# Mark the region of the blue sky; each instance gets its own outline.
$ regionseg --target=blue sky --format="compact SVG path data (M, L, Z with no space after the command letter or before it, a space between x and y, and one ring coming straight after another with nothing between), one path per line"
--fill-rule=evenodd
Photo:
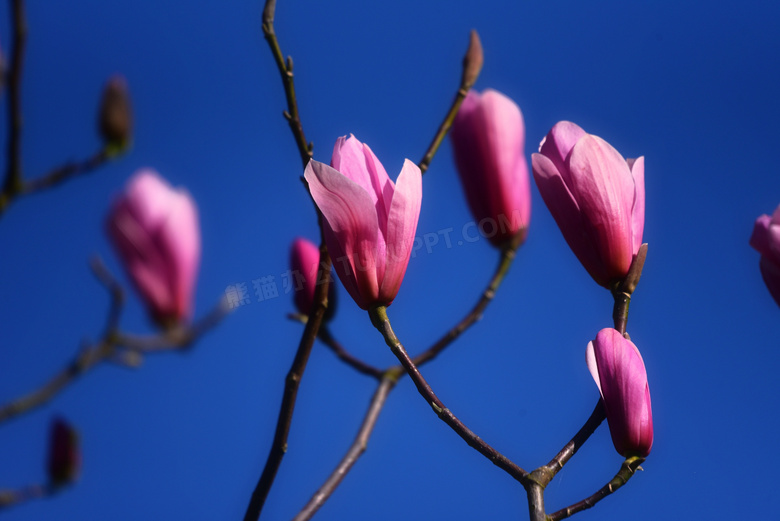
M328 161L336 137L351 133L369 144L394 178L406 158L419 161L451 100L470 29L480 31L486 62L476 88L494 88L516 100L525 115L528 157L555 122L566 118L608 141L626 157L646 157L648 259L631 307L628 330L645 358L653 401L656 445L640 472L626 487L575 519L724 519L772 516L775 510L778 422L780 311L761 282L757 253L747 246L754 220L780 204L780 178L772 165L778 134L780 70L780 6L755 0L701 6L702 2L437 2L279 2L276 27L284 53L293 55L302 121L318 160ZM270 446L283 383L303 328L284 316L294 308L281 283L293 237L317 238L314 210L300 182L299 156L281 113L285 106L281 83L260 29L261 2L91 2L28 4L29 40L23 87L25 173L34 178L67 160L86 157L99 147L93 116L104 80L117 71L128 77L137 128L131 153L101 170L50 192L19 200L0 220L0 317L0 402L4 403L40 385L73 357L82 341L99 337L109 301L86 265L95 252L127 283L102 229L109 202L135 170L148 165L193 194L200 211L204 246L195 313L205 314L231 284L247 283L251 298L189 352L149 356L138 371L107 364L85 376L46 406L0 426L0 489L42 481L49 420L61 413L80 428L84 463L80 481L57 496L8 509L5 519L238 519L243 513ZM611 322L611 296L592 281L571 253L533 184L531 225L527 241L485 317L423 372L444 402L479 435L527 470L547 462L586 420L599 396L585 365L585 345ZM320 513L318 519L524 519L527 509L523 488L466 445L435 417L406 379L389 398L366 453ZM316 344L301 388L287 453L263 514L266 519L292 518L342 457L359 425L375 385ZM486 239L448 247L442 242L417 250L389 316L410 352L420 352L467 312L489 279L498 256ZM593 493L613 476L621 464L604 425L547 488L548 512ZM471 220L446 141L425 177L418 237L452 228L456 238ZM352 352L381 367L395 361L363 313L339 287L340 305L331 330ZM125 331L152 332L139 300L132 293L121 321ZM279 284L279 297L258 301L251 282L269 275ZM9 48L9 19L0 16L0 47Z

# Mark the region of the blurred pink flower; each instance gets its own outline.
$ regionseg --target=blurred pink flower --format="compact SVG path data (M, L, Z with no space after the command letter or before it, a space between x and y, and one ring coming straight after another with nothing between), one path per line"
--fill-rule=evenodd
M601 138L588 134L574 123L563 121L556 124L540 144L539 152L532 156L533 173L541 195L571 248L582 264L597 283L608 288L625 278L642 242L645 202L644 175L644 157L625 160L614 148Z
M325 240L332 259L334 268L345 288L360 307L366 309L373 305L390 305L399 289L409 261L420 211L422 192L420 169L407 158L395 185L389 178L384 168L369 147L351 136L339 138L334 147L331 166L312 160L305 169L305 176L313 198L325 218Z
M63 485L74 481L78 476L81 465L81 454L77 432L68 422L61 418L55 418L51 424L49 434L49 449L47 466L49 481L55 485Z
M290 254L290 264L293 278L295 282L294 303L297 309L301 314L308 315L312 308L320 259L319 247L304 238L298 238L293 241ZM324 316L326 321L335 313L336 303L335 281L331 281L328 293L328 307Z
M603 400L611 436L617 452L626 457L633 456L646 457L650 452L653 442L653 426L650 394L645 366L639 350L631 341L626 339L615 329L605 328L598 333L596 339L588 344L586 354L587 365L598 387Z
M766 285L776 302L780 307L780 206L778 206L771 217L767 215L762 215L756 220L749 244L761 254L759 267Z
M527 163L524 154L525 129L522 114L519 108L511 99L496 91L489 89L480 94L473 90L469 91L452 125L451 137L455 161L470 209L480 228L494 246L500 246L522 232L521 242L525 237L530 220L531 198Z
M189 193L182 189L174 189L152 169L139 170L130 180L124 193L114 202L107 219L107 231L129 276L146 304L153 318L164 326L191 318L194 291L201 250L200 231L196 206Z

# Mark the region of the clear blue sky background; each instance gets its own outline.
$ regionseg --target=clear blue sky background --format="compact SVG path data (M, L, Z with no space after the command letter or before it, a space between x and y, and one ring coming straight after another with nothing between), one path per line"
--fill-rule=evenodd
M780 204L780 178L774 165L780 113L780 6L767 1L545 2L306 2L279 1L276 29L285 53L293 55L302 121L318 160L328 161L336 137L352 133L370 145L394 178L406 157L419 161L452 98L470 28L481 32L486 62L477 87L498 89L517 101L526 116L528 158L553 124L566 118L609 141L626 157L646 156L648 261L631 306L629 330L646 361L653 400L656 444L644 468L625 488L575 519L721 519L773 517L776 511L780 313L760 279L757 254L747 244L755 218ZM93 116L104 80L115 71L128 77L137 119L132 152L94 175L19 201L0 219L0 403L36 388L73 357L82 341L100 335L109 299L87 268L88 257L96 252L127 282L102 230L108 203L137 168L149 165L190 190L200 207L204 248L195 309L202 316L232 284L247 283L251 299L187 353L148 357L140 370L103 365L38 410L0 426L0 488L42 481L49 419L61 413L80 428L84 467L80 481L54 498L18 506L3 514L7 520L240 519L269 449L283 386L302 328L284 317L293 307L281 284L294 236L318 237L313 208L300 182L299 158L282 113L285 95L260 29L261 2L92 1L28 3L29 43L23 85L25 171L31 178L98 148ZM485 317L424 372L443 401L478 434L527 470L547 462L586 420L599 396L585 365L585 344L611 322L611 296L591 281L567 246L534 186L531 229L526 243ZM391 395L366 453L320 513L318 519L525 519L527 510L523 488L451 433L405 379ZM263 514L271 520L292 518L348 449L375 384L343 365L318 343L302 384L287 454ZM416 252L390 316L397 332L412 353L423 350L470 308L492 273L498 255L485 240L448 247L442 242ZM614 475L621 463L604 424L547 489L548 512L593 493ZM425 177L418 236L451 228L455 240L470 220L447 141ZM340 287L340 305L331 329L353 352L380 366L395 361L363 313ZM121 326L129 332L152 332L139 300L131 293ZM276 276L280 297L258 302L251 281ZM10 41L6 7L0 19L0 43L6 52Z

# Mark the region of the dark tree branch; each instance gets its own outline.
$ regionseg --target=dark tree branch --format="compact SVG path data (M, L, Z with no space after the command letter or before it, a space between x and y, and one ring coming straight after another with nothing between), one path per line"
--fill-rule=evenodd
M307 142L299 116L296 94L294 85L293 62L291 57L284 58L274 28L274 23L276 0L267 0L262 14L262 30L280 73L287 101L287 109L283 114L289 125L297 145L304 168L312 157L313 151L313 145Z
M21 105L21 81L27 34L27 25L23 0L13 0L10 2L11 8L12 30L13 35L12 39L10 68L8 74L8 114L7 127L8 131L6 172L3 188L0 192L0 215L13 197L17 195L22 189L21 150L21 135L23 123Z
M276 474L287 449L287 440L292 420L298 390L314 341L318 334L327 307L328 287L330 283L330 258L323 240L320 247L320 265L318 269L318 279L324 282L316 284L314 299L314 308L310 314L290 370L285 381L285 386L274 437L271 448L262 473L253 492L244 517L244 521L253 521L258 519L274 481Z
M331 334L327 326L323 326L319 333L319 338L338 358L358 372L373 377L380 381L385 373L381 370L357 358L347 351Z

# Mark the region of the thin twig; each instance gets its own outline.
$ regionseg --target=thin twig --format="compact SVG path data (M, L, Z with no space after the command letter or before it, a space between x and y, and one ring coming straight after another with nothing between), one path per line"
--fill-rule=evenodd
M106 148L102 148L87 159L76 162L70 162L56 168L45 175L37 179L25 181L22 188L22 193L26 194L30 194L51 188L75 177L89 173L106 163L112 157Z
M271 448L262 473L253 492L244 517L244 521L253 521L258 519L274 481L277 472L287 448L287 440L292 420L298 390L314 341L318 334L327 306L328 287L330 283L330 258L323 240L320 247L320 262L317 279L323 282L316 285L314 297L314 306L307 322L294 359L286 378L282 401Z
M27 25L23 0L11 0L11 6L12 30L13 34L10 69L8 75L8 128L7 161L5 179L3 189L0 193L0 212L21 189L22 185L21 152L22 111L21 106L21 81L27 33Z
M597 428L605 420L605 411L603 402L600 398L592 413L586 422L575 435L549 463L543 467L549 472L549 480L555 476L587 440Z
M433 409L437 416L455 431L465 442L519 482L524 483L528 473L479 437L457 418L443 403L435 394L414 363L392 329L384 306L370 308L369 314L374 325L381 334L414 383L419 393Z
M373 377L378 380L381 380L385 372L359 359L347 351L331 334L327 326L323 326L319 332L319 338L338 358L357 371L361 373Z
M231 310L224 297L207 315L190 325L182 327L175 327L162 332L157 335L141 336L122 333L117 333L115 341L117 346L141 353L149 353L174 350L180 350L191 347L193 342L218 324Z
M446 115L432 141L422 159L418 164L422 174L425 174L433 157L449 131L460 107L468 92L475 82L478 76L482 66L483 56L481 43L476 31L472 30L470 36L470 43L463 61L463 71L461 81L453 101Z
M307 142L300 119L298 109L294 84L293 63L291 56L285 59L277 39L274 28L274 21L276 0L267 0L263 9L262 28L264 36L269 46L280 73L284 88L287 104L287 109L283 114L289 125L297 145L304 168L312 157L313 145Z
M53 398L67 386L102 362L112 360L121 353L120 348L141 352L151 352L166 349L182 348L189 345L225 316L225 306L221 304L203 319L191 326L177 330L175 336L169 331L153 337L140 337L128 335L118 331L118 322L122 307L124 293L119 285L99 258L94 258L91 263L94 274L110 293L111 301L102 338L98 342L86 346L60 371L52 377L41 387L0 407L0 423L45 404Z
M396 384L399 374L388 373L381 378L379 385L372 398L366 415L355 439L344 457L330 476L299 513L295 517L293 521L306 521L310 519L332 494L361 455L365 452L370 437L380 413L390 392Z
M644 459L640 457L629 457L623 463L620 469L613 479L594 494L585 499L553 513L548 516L549 521L559 521L569 517L574 514L590 508L609 495L613 493L628 482L637 470L641 470L640 466Z
M78 377L92 369L100 362L112 356L114 352L114 347L111 343L102 342L82 349L70 363L40 388L1 407L0 408L0 424L20 414L45 404L64 388Z
M285 381L285 388L271 448L260 477L254 489L244 517L245 521L253 521L258 519L274 481L275 477L287 448L287 440L292 420L299 386L314 342L318 335L327 306L327 302L331 262L322 234L322 216L318 209L318 218L321 232L320 251L320 262L316 280L320 282L316 286L312 311L309 316L292 365ZM262 29L280 73L287 101L287 110L283 113L288 122L298 148L303 167L307 165L312 156L313 145L307 142L299 116L293 78L293 65L291 56L285 60L274 31L275 0L267 0L264 7L262 21Z
M60 489L51 485L45 485L37 484L28 486L14 490L0 490L0 510L26 502L35 499L43 498L52 495Z

